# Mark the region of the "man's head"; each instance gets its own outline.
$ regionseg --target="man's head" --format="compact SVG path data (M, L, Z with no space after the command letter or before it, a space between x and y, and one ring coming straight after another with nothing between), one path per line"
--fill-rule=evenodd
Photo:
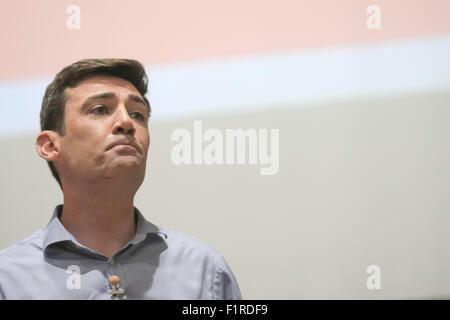
M88 182L97 179L110 179L121 175L142 182L145 174L145 166L149 144L148 120L150 115L150 105L145 95L147 91L147 77L144 69L140 63L134 60L116 59L85 59L77 62L66 67L56 75L52 83L48 86L43 99L40 118L42 130L36 141L37 151L48 163L54 177L63 189L64 180L74 182Z

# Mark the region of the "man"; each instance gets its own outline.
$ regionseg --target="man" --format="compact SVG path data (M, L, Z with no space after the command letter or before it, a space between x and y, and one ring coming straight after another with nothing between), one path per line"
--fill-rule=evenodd
M48 162L51 171L63 191L64 204L56 207L48 227L0 252L0 298L7 299L233 299L241 299L237 283L224 258L208 245L185 235L157 227L146 220L134 205L134 196L144 179L148 149L150 142L148 123L150 115L150 105L145 95L147 91L147 76L141 64L135 60L115 59L89 59L79 61L64 68L47 88L41 110L41 131L36 140L36 149L39 155Z

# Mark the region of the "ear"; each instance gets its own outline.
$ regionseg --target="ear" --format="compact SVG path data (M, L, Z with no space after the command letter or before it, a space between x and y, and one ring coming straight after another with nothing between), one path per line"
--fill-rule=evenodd
M36 140L36 150L39 155L44 159L48 161L54 161L59 157L60 153L60 135L54 131L47 130L41 132L38 136Z

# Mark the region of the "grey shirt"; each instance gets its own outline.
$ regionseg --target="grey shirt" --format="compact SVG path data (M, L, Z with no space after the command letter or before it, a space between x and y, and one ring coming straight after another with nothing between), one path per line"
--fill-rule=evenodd
M0 299L111 299L117 297L129 299L242 299L237 282L225 260L218 252L208 245L189 236L156 226L146 220L136 207L135 210L136 234L133 240L128 243L110 259L95 251L80 244L65 228L59 220L63 206L59 205L55 209L51 220L46 228L38 231L28 238L18 242L0 252ZM118 287L112 287L108 279L114 274L121 278ZM123 290L123 294L114 295L118 290Z

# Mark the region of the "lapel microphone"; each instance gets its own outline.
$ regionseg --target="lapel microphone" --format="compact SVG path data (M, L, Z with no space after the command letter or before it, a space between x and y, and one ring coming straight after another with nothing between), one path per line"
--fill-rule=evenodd
M118 276L114 275L113 275L109 278L109 282L110 284L112 289L110 290L108 290L108 294L111 295L111 299L116 300L120 300L124 298L125 291L122 289L120 287L119 282L120 284L120 279Z

